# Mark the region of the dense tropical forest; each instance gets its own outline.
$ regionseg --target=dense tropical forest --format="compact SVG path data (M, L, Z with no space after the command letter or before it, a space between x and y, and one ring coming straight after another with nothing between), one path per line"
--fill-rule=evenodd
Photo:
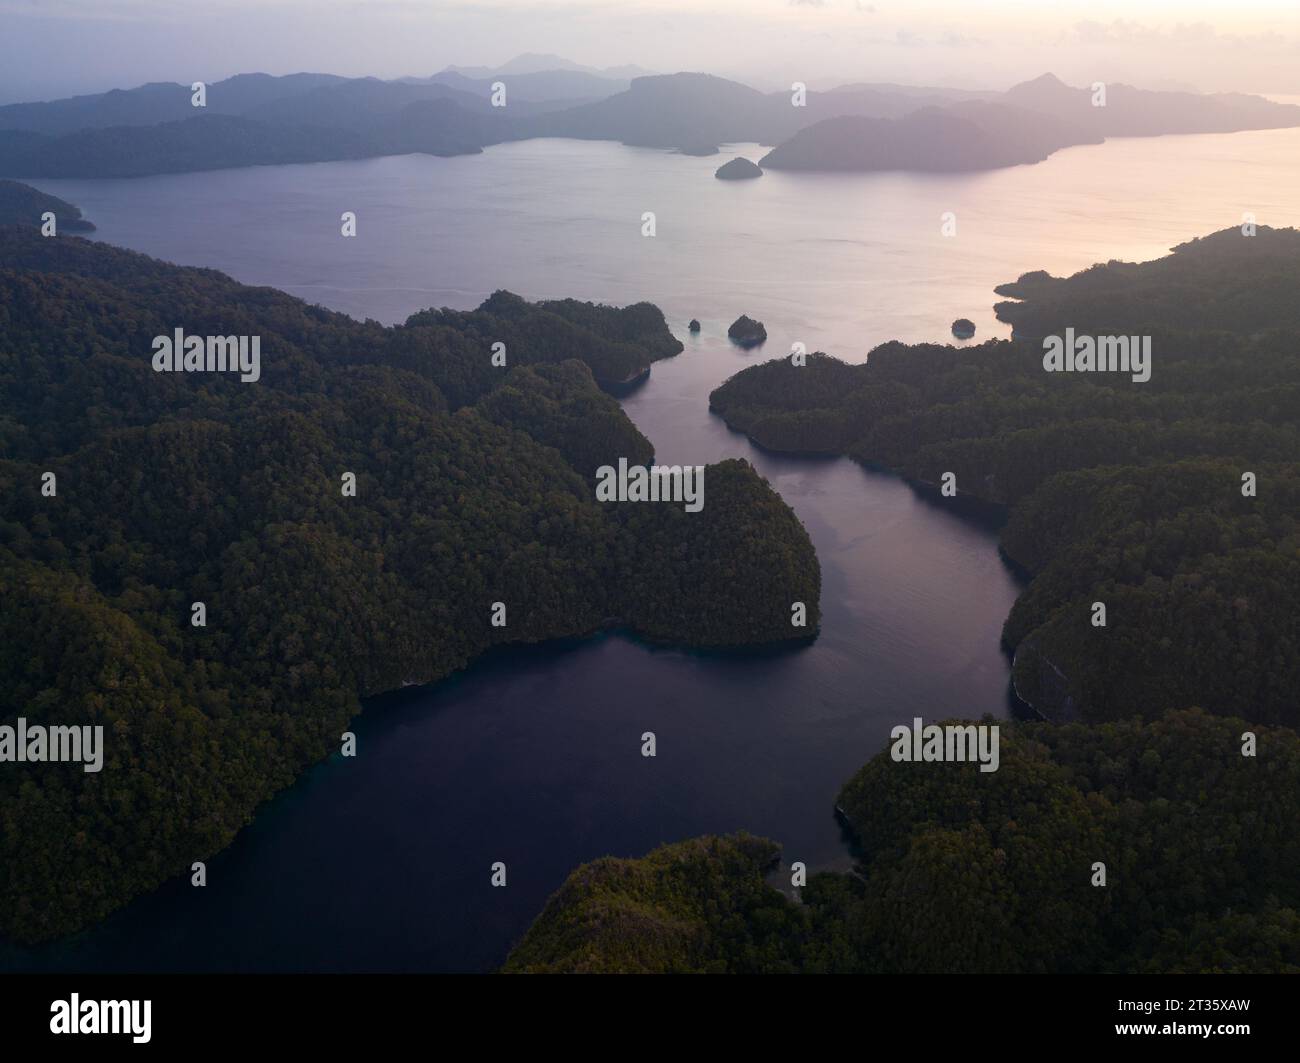
M621 627L649 638L709 647L767 643L815 633L821 573L809 538L795 515L745 461L707 466L705 507L597 503L592 475L598 464L651 461L653 449L596 380L623 381L682 349L653 305L614 309L565 300L532 305L501 291L472 313L426 312L393 329L356 321L266 288L246 287L213 270L182 268L74 237L44 238L33 228L0 228L0 721L104 726L104 770L87 775L78 764L30 765L0 773L0 936L27 942L74 932L224 847L263 801L335 750L365 695L444 677L490 647ZM189 335L260 336L261 379L248 384L232 373L154 372L152 340L180 327ZM791 629L791 602L807 603L808 627ZM493 364L494 343L504 343L505 366ZM496 602L504 604L504 627L492 624Z
M855 873L814 873L793 900L766 881L791 882L775 843L751 836L707 837L665 846L638 860L607 858L577 868L551 900L504 965L507 972L1006 973L1300 972L1300 736L1288 728L1256 728L1257 757L1241 756L1244 721L1183 709L1153 721L1130 720L1099 725L1028 723L1001 726L1001 768L986 775L970 763L898 764L882 751L847 783L838 798L861 855Z
M957 492L1011 506L1001 543L1007 555L1034 577L1003 629L1005 644L1016 653L1014 677L1020 695L1051 718L1118 719L1138 714L1152 719L1190 705L1260 723L1300 724L1300 464L1300 232L1260 228L1253 237L1232 229L1181 245L1167 258L1144 264L1108 263L1063 280L1032 273L998 291L1024 299L997 307L1017 338L970 347L882 345L860 366L815 354L803 367L783 359L745 370L712 393L712 408L768 449L844 454L933 486L952 472ZM1151 379L1137 384L1128 373L1045 373L1041 338L1069 328L1080 334L1152 336ZM1102 626L1094 603L1106 606Z
M606 858L576 870L509 956L506 971L951 972L1300 972L1300 703L1300 287L1300 232L1261 228L1251 237L1236 228L1182 245L1148 264L1106 263L1064 280L1033 272L998 290L1019 300L998 305L1017 338L964 348L886 344L857 366L818 353L801 366L786 358L744 370L712 393L714 411L765 447L795 453L835 453L896 470L928 492L954 472L958 493L1009 506L1002 548L1033 577L1003 628L1018 692L1055 722L1001 724L1001 767L984 774L968 763L900 764L884 750L844 785L837 804L858 853L855 873L814 873L793 901L769 884L781 852L775 843L744 835L695 839L631 860ZM1041 339L1069 328L1095 335L1151 335L1152 375L1144 384L1123 373L1045 373Z

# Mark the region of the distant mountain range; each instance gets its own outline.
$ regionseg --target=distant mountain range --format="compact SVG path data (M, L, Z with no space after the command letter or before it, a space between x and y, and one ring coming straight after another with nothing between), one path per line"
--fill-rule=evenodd
M598 68L582 65L560 56L551 54L524 53L498 67L448 66L444 71L458 73L473 78L493 78L505 75L521 75L556 72L575 72L616 80L626 80L651 75L656 72L634 65L605 68Z
M489 74L479 77L448 69L425 79L407 78L402 80L409 84L439 84L482 99L491 99L496 84L507 84L509 103L520 101L548 105L548 109L595 101L628 90L631 80L624 78L615 79L581 71L558 70L519 74Z
M0 107L0 175L15 177L120 177L291 162L324 161L406 153L465 155L497 143L539 137L616 140L626 144L707 154L723 143L750 142L776 146L760 163L773 170L878 170L965 171L1036 162L1067 145L1098 143L1107 136L1139 136L1300 126L1300 108L1240 94L1207 96L1109 85L1105 106L1094 106L1092 90L1067 86L1050 74L999 93L881 84L853 84L796 98L791 92L767 93L703 72L624 77L634 69L594 70L548 56L522 56L499 69L449 68L425 78L384 80L306 73L278 77L250 73L207 85L205 109L192 107L190 86L157 83L90 96ZM493 106L494 85L505 87L505 106Z
M819 120L844 115L891 118L904 116L928 104L949 104L954 98L937 89L918 95L877 87L848 87L830 92L808 92L802 104L795 107L791 92L764 93L739 83L704 73L680 73L634 79L628 90L586 105L528 117L517 124L516 136L548 136L617 140L630 145L672 149L740 142L777 144Z
M1258 96L1236 93L1207 95L1175 91L1149 91L1122 84L1107 85L1104 106L1093 105L1091 89L1070 87L1050 73L1016 86L1000 97L1004 102L1055 117L1103 136L1146 136L1181 133L1215 133L1296 126L1300 108L1273 102Z
M365 132L345 123L328 126L265 123L238 116L213 114L150 126L123 126L89 130L57 138L0 131L0 171L27 177L91 178L130 177L239 167L356 159L417 152L442 156L478 153L484 140L482 123L477 116L447 101L429 100L411 104L397 112L378 116Z
M348 79L331 75L306 73L275 77L265 74L241 74L208 86L207 107L201 112L191 105L191 87L175 83L151 83L129 90L116 89L102 94L77 96L48 102L10 104L0 108L0 130L21 130L54 137L86 130L122 126L150 125L193 118L197 113L239 115L278 99L300 95L325 86L346 83Z
M1068 86L1048 73L997 96L963 99L941 107L927 106L893 120L841 117L818 122L797 132L759 162L764 169L843 171L905 170L926 171L973 171L1041 161L1061 147L1102 142L1107 136L1149 136L1176 133L1218 133L1254 129L1300 126L1300 107L1275 103L1260 97L1236 94L1207 96L1179 92L1147 91L1120 84L1107 87L1104 106L1094 105L1092 90Z

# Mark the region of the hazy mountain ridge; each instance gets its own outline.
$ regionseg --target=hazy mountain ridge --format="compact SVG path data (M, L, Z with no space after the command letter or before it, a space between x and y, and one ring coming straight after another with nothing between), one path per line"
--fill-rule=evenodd
M496 67L448 65L443 72L457 73L474 78L498 77L502 75L523 75L554 72L579 73L615 80L628 80L638 77L652 75L656 72L634 65L601 68L580 64L561 56L553 54L524 53Z
M763 168L792 170L847 171L898 170L949 172L972 171L1039 162L1061 148L1082 143L1101 144L1103 137L1036 113L992 102L972 101L941 108L927 107L899 119L887 119L846 116L826 120L799 132L759 160Z
M798 106L792 92L764 93L743 84L706 73L684 72L635 79L627 91L587 105L546 115L520 124L517 136L561 136L579 139L610 139L637 146L666 148L739 142L778 143L817 121L846 114L888 119L907 115L930 103L931 97L892 91L886 88L850 86L827 92L808 91Z
M1069 86L1050 73L1012 87L1002 98L1010 104L1059 118L1103 136L1145 136L1181 133L1207 133L1300 126L1300 107L1273 102L1262 97L1240 93L1202 95L1197 93L1142 89L1122 83L1105 85L1104 105L1093 104L1094 90Z
M481 98L490 99L496 84L506 84L510 100L575 106L626 91L632 82L627 78L609 78L576 70L552 70L521 74L489 74L479 77L471 77L454 70L444 70L426 79L402 79L409 83L438 83Z
M116 178L253 166L357 159L418 152L442 157L478 153L488 136L492 116L472 113L451 100L418 100L368 123L358 120L334 127L266 123L238 116L214 114L151 126L129 126L89 130L57 138L44 138L25 133L0 133L0 171L28 178L49 177Z
M774 169L970 171L1039 161L1064 146L1099 143L1105 136L1133 136L1300 126L1300 108L1242 95L1201 96L1110 85L1105 107L1094 106L1092 90L1066 86L1050 73L1000 94L855 83L824 92L764 92L715 75L691 72L635 77L619 92L620 81L570 67L562 70L474 74L450 68L425 79L339 78L322 74L242 75L208 86L206 110L196 113L186 86L157 84L92 96L0 108L0 174L15 177L125 176L284 162L323 161L413 152L446 155L474 153L491 144L538 137L614 140L631 145L705 153L724 143L753 142L776 146L760 164ZM504 106L492 105L497 78L505 88Z
M1065 146L1100 143L1108 136L1150 136L1177 133L1209 133L1300 126L1300 108L1246 95L1201 96L1187 93L1146 91L1121 84L1107 86L1104 105L1095 105L1092 89L1070 87L1047 73L995 97L963 99L940 107L926 107L890 122L842 118L823 121L800 130L761 160L760 165L770 169L845 171L903 170L972 171L1040 161Z
M0 130L23 130L50 136L58 136L90 129L132 125L150 125L193 118L198 110L192 103L193 88L176 83L150 83L130 90L115 89L105 93L84 95L45 102L17 103L0 107ZM269 102L349 80L335 75L306 73L278 77L260 73L239 74L208 86L207 113L238 115Z

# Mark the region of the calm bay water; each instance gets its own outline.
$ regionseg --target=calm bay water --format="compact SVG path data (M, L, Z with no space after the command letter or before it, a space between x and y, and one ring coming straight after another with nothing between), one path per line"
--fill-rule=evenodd
M993 286L1034 268L1064 274L1110 258L1145 259L1255 212L1261 224L1300 224L1293 177L1300 171L1300 130L1122 141L1062 151L1043 164L966 177L769 175L739 185L712 179L719 162L603 143L533 140L450 161L417 156L116 181L37 181L38 186L79 204L104 240L184 264L216 267L247 283L271 285L353 315L394 322L427 305L473 306L502 286L530 298L571 296L619 304L646 299L660 304L687 351L660 364L623 405L667 463L747 457L797 511L815 542L823 569L823 632L812 646L768 656L710 656L647 647L620 635L495 653L447 683L377 699L356 723L360 756L325 762L265 808L230 849L211 860L205 890L178 879L78 939L34 951L0 950L0 968L136 970L486 970L496 965L573 865L604 854L639 855L658 844L701 833L746 829L783 842L786 858L825 868L850 862L832 811L838 785L885 744L890 727L918 716L1008 714L1008 668L997 637L1018 588L997 554L995 527L844 460L798 460L761 453L707 412L707 392L742 367L802 343L856 362L883 340L948 341L953 318L971 317L981 339L1008 332L992 318ZM726 326L742 312L764 320L771 338L763 350L744 354L725 341ZM489 866L499 859L509 866L508 888L490 887ZM341 238L339 214L356 211L360 235ZM640 757L642 731L657 732L659 757ZM957 238L940 236L942 212L957 214ZM643 212L655 212L657 236L641 236Z

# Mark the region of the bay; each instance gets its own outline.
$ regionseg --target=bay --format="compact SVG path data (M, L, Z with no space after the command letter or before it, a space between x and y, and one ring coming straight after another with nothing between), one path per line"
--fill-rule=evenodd
M832 811L836 790L904 722L1012 711L999 631L1019 586L996 552L997 517L919 494L899 479L840 460L795 459L761 452L707 411L708 391L745 366L803 344L857 362L883 340L949 342L952 319L970 317L980 340L1008 333L992 316L993 286L1040 267L1062 275L1111 258L1150 259L1185 239L1236 224L1248 210L1263 224L1296 225L1300 130L1116 141L1062 151L1039 165L964 176L767 174L754 182L716 182L711 173L731 153L757 158L758 147L740 144L709 160L591 141L533 140L451 160L417 156L108 181L35 181L39 187L78 204L105 241L187 265L209 266L354 315L392 323L429 304L471 308L497 287L535 298L658 303L687 350L654 366L646 383L621 401L666 464L699 464L745 456L797 511L814 540L823 569L823 629L813 645L772 654L709 655L647 646L622 634L495 652L450 681L373 700L355 724L360 756L326 760L270 804L210 866L204 890L177 879L78 938L31 950L0 949L0 968L42 970L492 970L574 865L604 855L632 856L688 835L745 829L772 837L811 868L846 867L851 859ZM746 353L727 342L726 327L743 312L766 322L768 344ZM357 212L358 237L340 236L341 212ZM640 756L640 734L656 731L658 757ZM508 865L508 887L489 885L494 861ZM940 234L944 212L956 215L957 237ZM644 212L654 212L656 236L641 235Z

